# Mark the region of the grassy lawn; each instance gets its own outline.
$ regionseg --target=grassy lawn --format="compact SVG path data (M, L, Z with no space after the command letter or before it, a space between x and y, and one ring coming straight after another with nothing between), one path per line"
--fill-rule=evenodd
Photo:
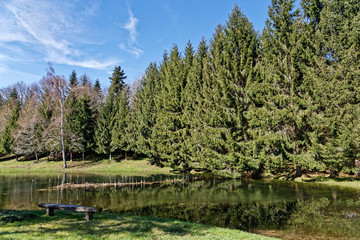
M272 238L240 231L178 221L147 217L114 214L110 213L98 213L94 215L94 219L88 222L84 220L84 214L71 212L55 211L55 216L51 217L46 216L44 211L26 211L16 212L15 214L23 219L22 221L7 222L3 220L5 214L0 212L0 239L77 239L247 239L251 240L260 239L276 239Z
M94 173L105 173L109 174L114 173L124 173L128 175L137 174L147 175L164 174L169 175L173 174L170 168L166 167L161 168L149 163L148 159L136 160L127 160L129 161L121 160L114 160L110 161L107 159L87 159L84 161L76 160L78 161L67 162L67 168L64 170L62 161L49 161L45 158L41 158L39 162L21 160L17 162L14 158L10 157L4 158L0 158L0 174L25 173L48 173L65 172L69 173L73 172Z

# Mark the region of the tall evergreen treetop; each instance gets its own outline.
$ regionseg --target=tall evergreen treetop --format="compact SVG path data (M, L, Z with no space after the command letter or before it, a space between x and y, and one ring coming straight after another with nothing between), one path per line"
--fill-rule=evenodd
M95 81L94 88L96 92L100 92L101 90L101 85L99 79L98 79Z
M109 98L112 99L112 98L117 96L123 89L125 84L125 79L127 78L123 69L121 69L121 66L115 66L114 70L111 77L108 78L111 80L111 84L109 90Z
M71 88L73 88L77 86L79 84L76 71L74 70L73 70L69 77L69 83Z

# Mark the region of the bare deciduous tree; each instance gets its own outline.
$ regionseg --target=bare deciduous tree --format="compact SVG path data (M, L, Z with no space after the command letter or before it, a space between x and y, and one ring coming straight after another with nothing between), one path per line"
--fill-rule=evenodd
M50 96L53 101L58 103L59 108L60 112L59 124L60 130L60 137L64 167L65 168L67 167L66 160L65 150L64 127L64 104L66 100L69 89L67 82L64 77L56 74L54 69L50 63L49 65L48 71L46 75L46 76L43 77L42 82L47 88L49 90Z

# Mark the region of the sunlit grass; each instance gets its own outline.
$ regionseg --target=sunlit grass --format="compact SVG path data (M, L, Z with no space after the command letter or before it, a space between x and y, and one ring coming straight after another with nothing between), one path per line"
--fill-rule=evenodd
M103 173L112 174L121 173L129 175L139 174L143 175L164 174L168 175L172 173L170 168L166 167L161 168L155 165L149 163L148 159L136 160L114 160L110 161L107 159L90 157L83 161L79 160L73 161L67 161L67 168L63 169L63 163L61 160L57 161L47 161L47 158L41 158L38 162L30 160L21 160L17 162L15 159L10 157L4 160L0 158L0 174L25 173L44 173L65 172L69 173L73 172L82 173Z
M333 178L322 176L303 176L305 177L296 178L295 181L300 182L304 182L315 183L324 185L341 187L352 188L360 190L360 178L356 178L355 176L351 177L339 177Z
M88 222L84 220L84 214L79 213L56 211L54 217L48 217L44 215L44 211L25 211L35 215L36 217L32 219L8 223L0 222L0 239L91 239L247 239L252 240L259 239L275 239L241 231L208 226L174 220L169 220L150 217L146 217L105 213L99 213L94 215L94 219Z

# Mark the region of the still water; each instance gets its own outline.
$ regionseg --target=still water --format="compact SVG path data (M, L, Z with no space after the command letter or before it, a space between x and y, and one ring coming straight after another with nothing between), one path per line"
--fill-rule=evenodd
M217 226L240 229L253 232L265 230L278 230L301 234L305 234L310 239L316 236L321 236L327 239L360 239L360 190L332 187L311 183L299 183L280 181L252 181L205 179L200 180L189 176L154 176L148 177L92 175L88 174L59 174L55 175L36 175L0 176L0 209L38 209L37 204L44 202L95 206L106 211L171 218ZM60 188L54 191L52 187L68 183L82 184L87 183L131 183L161 181L174 178L181 179L181 182L161 184L98 188L94 189L79 189L67 190Z

